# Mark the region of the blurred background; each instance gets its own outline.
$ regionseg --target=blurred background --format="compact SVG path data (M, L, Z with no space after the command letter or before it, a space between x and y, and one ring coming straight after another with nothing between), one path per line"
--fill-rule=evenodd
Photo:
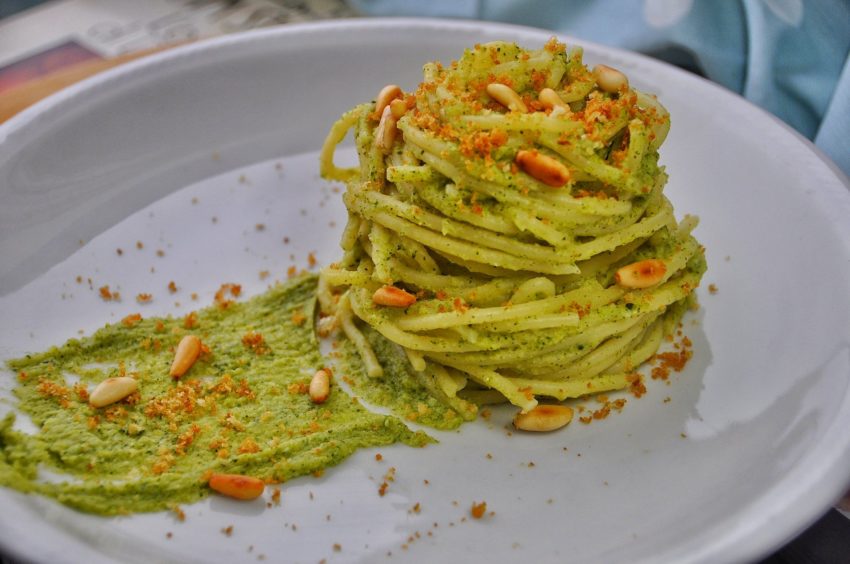
M262 27L337 18L402 16L407 17L442 17L505 22L544 28L582 40L641 52L707 78L739 94L773 114L810 140L850 177L850 0L506 0L173 0L0 0L0 123L44 97L83 78L141 56L200 39ZM820 521L765 561L770 564L850 562L850 512L839 501Z

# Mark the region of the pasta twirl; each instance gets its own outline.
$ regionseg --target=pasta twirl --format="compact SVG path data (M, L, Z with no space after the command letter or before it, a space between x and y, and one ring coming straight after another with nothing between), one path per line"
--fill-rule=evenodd
M702 248L692 235L695 217L677 223L663 190L667 177L657 155L669 128L669 116L657 99L629 87L626 76L607 67L590 70L583 64L581 48L569 48L553 39L540 50L525 50L514 44L498 42L475 46L447 68L435 62L424 66L424 80L412 94L395 87L383 88L378 101L355 106L333 126L321 154L322 176L347 183L344 199L349 216L342 240L343 258L323 271L319 298L325 315L334 315L359 352L371 377L384 374L363 332L376 332L396 344L427 387L453 406L506 400L527 411L535 406L540 395L560 399L628 387L634 369L649 358L695 298L693 293L706 267ZM332 162L335 148L352 128L360 166L342 170ZM471 417L475 409L458 409Z

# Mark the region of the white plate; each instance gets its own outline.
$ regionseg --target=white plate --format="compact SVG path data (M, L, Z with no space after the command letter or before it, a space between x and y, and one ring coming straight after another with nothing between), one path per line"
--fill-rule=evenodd
M671 111L674 127L662 151L671 179L667 190L679 214L698 213L703 221L696 234L707 248L709 270L704 281L720 288L716 296L700 289L703 308L685 323L696 350L690 365L667 386L652 381L649 394L607 420L545 436L507 436L510 409L441 437L441 444L421 450L399 446L382 450L385 462L376 462L373 451L362 451L321 477L287 483L281 508L213 499L188 508L185 524L164 513L109 519L80 514L44 499L0 490L0 545L14 555L44 561L256 561L259 555L283 561L376 561L450 559L490 561L711 562L752 559L772 550L813 521L843 491L850 471L850 201L844 180L812 146L774 119L734 95L693 76L641 56L585 44L588 63L605 62L624 70L636 86L656 93ZM511 26L419 20L358 21L286 27L203 42L137 62L67 89L0 126L0 359L52 345L141 309L145 314L180 313L206 303L221 282L241 282L249 294L258 293L293 262L302 266L313 249L322 264L335 258L342 210L338 195L317 178L316 152L331 123L343 111L393 81L411 89L428 59L452 60L473 43L503 38L538 47L549 33ZM471 502L485 500L496 515L480 521L465 520ZM10 410L11 373L0 373L0 415ZM123 303L103 303L95 293L102 283L121 290ZM391 464L399 472L386 497L376 494L381 478ZM154 293L154 303L139 307L132 298L141 291ZM75 276L92 277L95 291L75 282ZM164 288L172 278L182 290L172 297ZM259 281L260 270L272 271L270 280ZM219 531L232 523L231 538Z

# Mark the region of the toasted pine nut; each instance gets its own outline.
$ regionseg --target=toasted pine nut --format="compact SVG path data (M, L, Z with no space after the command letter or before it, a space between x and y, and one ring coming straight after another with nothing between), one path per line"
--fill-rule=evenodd
M403 96L403 91L398 85L390 84L382 88L376 99L376 108L372 115L377 120L383 113L385 108L394 100Z
M128 377L113 377L106 379L99 383L91 393L89 397L89 403L92 407L97 408L103 407L114 403L123 399L133 393L138 389L138 383L134 378Z
M396 125L396 120L393 116L391 108L388 104L384 109L379 123L376 129L375 136L375 142L377 147L385 153L389 152L396 137L397 130Z
M615 274L615 282L622 287L637 289L650 287L659 283L663 278L667 269L666 264L663 260L657 259L646 259L619 268Z
M492 83L487 85L486 90L488 95L511 111L518 111L524 113L528 111L527 107L519 95L513 89L506 85L499 83Z
M565 426L572 420L573 414L573 410L569 407L561 405L542 404L525 413L518 413L514 419L514 426L518 429L526 431L542 432L546 432L555 430Z
M175 378L178 378L185 374L193 365L199 357L201 350L201 341L197 336L191 335L187 335L182 338L177 347L174 359L170 369L170 375Z
M391 285L387 285L377 289L373 295L373 303L384 306L404 308L408 307L417 301L415 296L403 290Z
M569 111L569 107L553 89L549 88L544 88L539 93L538 98L541 104L547 109L561 108Z
M262 495L265 485L263 481L255 477L233 474L211 474L208 484L210 488L219 493L229 497L241 500L252 500Z
M599 64L594 67L592 72L599 88L605 92L611 93L615 93L628 88L629 84L627 76L618 70L603 64Z
M314 374L309 386L309 395L314 404L315 403L320 404L327 400L330 392L330 376L327 370L321 369Z
M395 99L389 104L393 118L397 121L407 112L408 108L407 103L402 99Z
M561 187L568 183L570 179L570 171L563 163L549 156L542 154L535 150L521 150L517 153L515 161L523 171L538 180L550 186L557 187Z

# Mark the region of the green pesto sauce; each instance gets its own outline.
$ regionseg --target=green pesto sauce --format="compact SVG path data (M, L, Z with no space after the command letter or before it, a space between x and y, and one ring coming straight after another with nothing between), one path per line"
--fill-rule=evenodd
M338 360L340 367L338 373L351 387L354 393L370 403L384 407L404 419L443 430L456 429L466 420L474 419L478 410L475 405L455 398L455 408L449 405L450 400L432 384L423 379L428 377L417 374L399 347L368 326L363 325L362 329L384 370L382 378L370 378L354 345L341 335Z
M324 365L312 328L316 276L304 276L245 302L199 310L195 327L187 329L183 318L144 319L131 326L120 323L105 326L90 337L71 340L60 346L7 363L18 375L18 409L29 416L39 430L35 435L15 431L13 414L0 421L0 485L51 497L82 511L108 515L162 510L201 499L211 493L204 480L208 471L256 476L271 482L281 482L335 465L359 448L400 442L421 447L433 440L424 433L410 431L400 419L369 412L335 385L326 403L314 405L305 391L315 371ZM100 409L92 408L76 389L92 390L102 379L123 374L138 378L139 395ZM176 345L187 333L197 334L210 349L178 382L168 376ZM252 348L242 342L249 331L263 335L263 345ZM39 469L61 476L61 481L39 479Z

